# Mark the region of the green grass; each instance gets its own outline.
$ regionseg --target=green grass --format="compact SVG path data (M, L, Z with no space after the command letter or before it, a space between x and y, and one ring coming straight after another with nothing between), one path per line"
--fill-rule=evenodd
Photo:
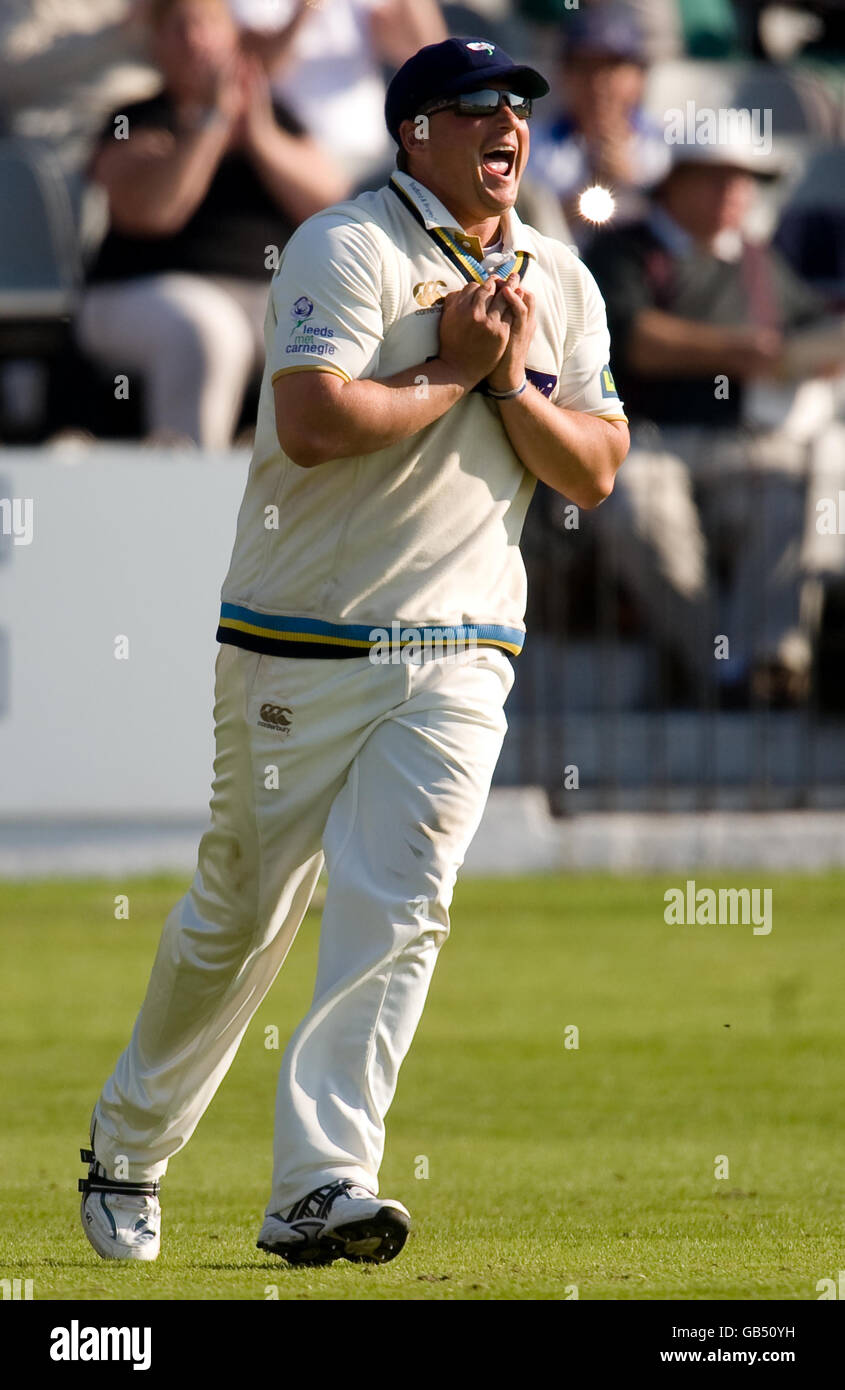
M4 1005L0 1029L7 1114L0 1139L0 1278L33 1278L35 1299L264 1299L274 1286L280 1299L563 1299L574 1284L581 1299L816 1299L816 1282L845 1267L842 1208L841 1119L844 1084L842 922L845 876L766 878L773 891L774 930L763 937L742 926L666 926L662 893L679 878L550 878L460 884L427 1008L390 1114L381 1190L411 1207L415 1229L400 1259L381 1269L338 1264L321 1271L290 1270L253 1245L269 1186L274 1088L280 1052L265 1049L265 1026L277 1024L283 1042L308 1005L315 966L318 918L310 915L280 976L250 1028L232 1069L188 1147L173 1159L164 1188L163 1252L156 1265L126 1266L100 1262L81 1234L75 1188L90 1109L135 1019L165 913L186 886L176 879L3 885L0 935ZM114 921L113 898L120 891L130 895L130 921ZM728 1155L729 1178L714 1178L716 1155ZM579 1049L565 1047L567 1025L580 1029ZM428 1160L428 1178L414 1176L421 1155Z

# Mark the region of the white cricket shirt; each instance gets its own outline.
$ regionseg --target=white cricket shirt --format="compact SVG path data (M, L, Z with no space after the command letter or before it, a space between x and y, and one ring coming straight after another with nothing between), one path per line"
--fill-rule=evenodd
M536 478L522 466L508 439L496 404L477 387L435 422L402 442L372 453L301 469L281 450L276 432L273 383L281 374L327 370L347 379L384 378L416 364L423 379L426 360L438 355L439 297L485 277L483 248L467 236L429 190L399 171L388 185L308 218L287 244L272 282L265 327L267 359L259 406L255 445L223 596L218 640L269 654L319 656L364 655L395 624L415 630L469 630L473 644L497 645L516 655L523 645L526 578L518 542ZM514 267L537 300L537 327L527 359L532 383L557 405L609 419L625 419L609 368L609 341L604 304L590 272L569 249L527 226L511 211L503 220L503 252L489 258L505 275Z

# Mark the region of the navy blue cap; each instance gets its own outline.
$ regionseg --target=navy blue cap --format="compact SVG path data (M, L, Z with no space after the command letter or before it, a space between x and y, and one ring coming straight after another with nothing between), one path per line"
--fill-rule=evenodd
M562 28L564 44L564 57L569 58L587 52L607 55L645 65L645 48L642 32L634 17L625 7L612 3L575 11L564 22Z
M544 96L549 92L549 84L535 69L517 63L502 49L487 39L454 37L423 47L398 70L389 84L385 105L386 124L395 142L400 143L399 128L403 120L414 118L426 104L474 90L486 83L506 79L517 94L533 98Z

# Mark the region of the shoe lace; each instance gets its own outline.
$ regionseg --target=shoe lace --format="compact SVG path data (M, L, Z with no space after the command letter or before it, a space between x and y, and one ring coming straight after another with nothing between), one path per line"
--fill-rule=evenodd
M353 1190L362 1193L366 1191L362 1186L347 1179L335 1181L315 1189L293 1205L288 1213L283 1219L289 1223L311 1217L324 1219L337 1199Z

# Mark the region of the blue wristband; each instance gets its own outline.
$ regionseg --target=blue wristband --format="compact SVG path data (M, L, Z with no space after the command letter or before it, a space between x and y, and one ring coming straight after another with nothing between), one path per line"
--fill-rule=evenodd
M529 385L527 375L520 386L516 389L505 392L497 392L488 386L487 393L491 398L497 400L508 400L513 399L521 395Z

